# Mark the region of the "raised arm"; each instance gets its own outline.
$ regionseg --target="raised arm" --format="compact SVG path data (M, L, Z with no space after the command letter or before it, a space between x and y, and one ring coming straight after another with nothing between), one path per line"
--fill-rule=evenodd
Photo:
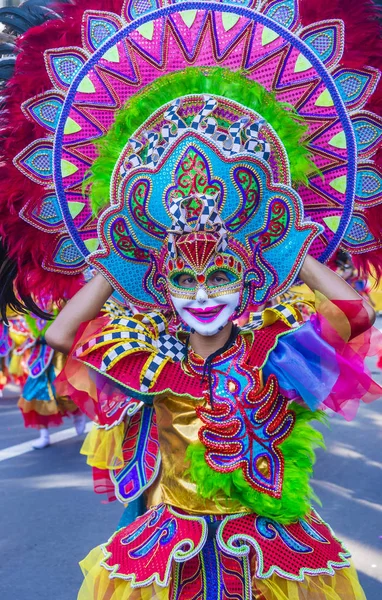
M352 300L361 301L366 311L371 325L375 322L375 312L368 302L367 302L342 278L326 266L322 264L309 255L308 255L305 260L299 274L300 279L313 291L318 291L330 300Z
M66 305L46 332L45 337L47 344L53 348L64 353L68 353L74 341L78 329L81 323L96 318L102 307L113 291L112 287L106 279L101 274L97 274L94 278L85 285Z

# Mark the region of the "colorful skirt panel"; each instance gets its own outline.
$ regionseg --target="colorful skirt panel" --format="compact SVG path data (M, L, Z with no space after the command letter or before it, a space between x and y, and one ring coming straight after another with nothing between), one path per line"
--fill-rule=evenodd
M331 530L314 511L304 520L285 526L255 514L221 515L189 515L169 505L160 505L151 509L132 523L118 530L107 543L92 551L81 564L85 578L77 600L133 600L153 598L175 600L227 600L231 598L267 600L338 600L345 598L352 600L365 600L355 572L349 560L349 553L334 536Z

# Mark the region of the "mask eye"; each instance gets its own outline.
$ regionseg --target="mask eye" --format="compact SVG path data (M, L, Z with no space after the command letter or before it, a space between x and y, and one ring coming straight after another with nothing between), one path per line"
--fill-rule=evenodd
M197 282L195 278L192 274L188 273L180 273L171 278L171 282L177 286L177 287L189 289L193 289L197 286Z
M231 271L223 270L225 269L219 269L221 270L216 270L210 273L207 278L207 283L206 281L208 287L215 287L227 285L238 281L238 277L234 275Z

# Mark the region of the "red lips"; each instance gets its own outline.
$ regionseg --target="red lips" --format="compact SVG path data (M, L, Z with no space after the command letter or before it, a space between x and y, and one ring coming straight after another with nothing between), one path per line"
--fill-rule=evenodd
M219 315L226 305L219 305L214 307L198 308L186 308L187 311L194 317L200 321L206 322L211 321Z

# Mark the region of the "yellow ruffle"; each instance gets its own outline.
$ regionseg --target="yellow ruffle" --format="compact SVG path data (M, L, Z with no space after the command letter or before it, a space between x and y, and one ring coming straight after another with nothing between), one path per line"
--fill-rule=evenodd
M306 577L303 582L290 581L275 575L268 579L253 579L253 600L367 600L359 582L356 569L352 566L350 567L337 570L334 576L327 575Z
M47 400L42 400L36 399L30 400L26 400L21 396L17 404L24 415L32 411L44 416L57 414L58 412L57 404L55 399Z
M12 354L9 366L9 373L17 377L21 377L22 376L24 372L24 368L22 363L23 357L19 355L13 354Z
M20 346L26 339L28 334L26 333L21 333L17 331L16 331L11 327L9 331L9 333L10 337L15 344L16 346Z
M253 590L253 600L367 600L360 585L355 567L350 567L337 570L334 576L327 575L306 577L303 582L290 581L276 575L264 580L253 578L252 582ZM154 584L141 588L133 589L128 581L117 578L109 579L110 572L100 565L104 558L104 553L100 547L95 547L80 564L84 577L84 581L78 595L77 600L169 600L169 588L162 588Z
M0 392L6 385L8 381L8 379L5 373L1 370L0 371Z
M102 429L95 424L86 437L80 451L81 453L87 456L87 465L101 469L114 469L122 467L124 463L123 457L122 446L124 438L124 422L108 430Z
M79 408L69 398L60 396L54 397L51 385L48 381L48 388L52 400L38 400L40 399L26 400L21 396L17 404L23 414L27 414L30 412L35 412L40 415L45 416L60 414L65 416L69 413L74 413Z
M85 578L78 595L77 600L169 600L169 587L162 588L155 584L155 583L143 588L133 589L129 582L119 578L109 579L110 572L100 566L100 562L104 559L104 555L100 547L96 547L80 564L81 568Z

